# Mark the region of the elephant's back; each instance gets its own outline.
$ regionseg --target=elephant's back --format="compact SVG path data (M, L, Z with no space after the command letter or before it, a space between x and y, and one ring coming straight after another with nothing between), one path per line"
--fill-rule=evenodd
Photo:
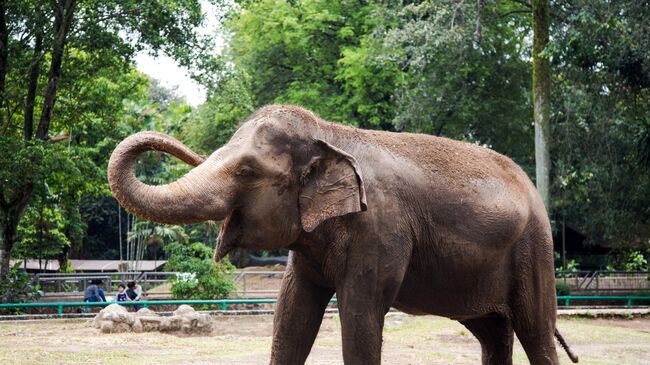
M509 158L488 148L469 143L436 136L410 133L398 133L374 131L366 131L369 141L411 162L422 170L428 177L436 179L446 179L448 183L463 183L467 181L495 177L515 185L520 185L529 178L518 165Z
M420 134L379 132L370 131L367 136L374 143L405 162L409 167L409 175L415 167L422 179L415 185L418 191L410 192L411 203L419 207L430 220L425 225L438 232L432 236L444 236L457 243L459 248L477 244L482 247L496 248L511 244L524 228L532 213L541 202L534 186L524 171L511 159L485 147L450 139Z

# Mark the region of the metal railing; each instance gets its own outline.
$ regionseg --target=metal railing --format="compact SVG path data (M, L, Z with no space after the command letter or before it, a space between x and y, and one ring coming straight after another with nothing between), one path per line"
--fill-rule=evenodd
M126 302L120 302L119 305L133 306L138 305L146 308L152 305L180 305L184 304L191 305L203 305L218 306L222 311L226 311L229 305L242 304L273 304L277 302L277 299L221 299L217 300L166 300L148 301ZM568 308L575 301L587 301L606 302L616 301L624 303L624 306L631 306L642 303L650 303L650 295L646 296L558 296L557 300ZM112 302L58 302L46 303L37 302L33 303L8 303L0 304L0 309L7 308L31 308L35 307L48 308L57 307L57 314L63 314L63 307L103 307L112 304ZM329 303L337 303L337 298L332 298Z
M178 274L177 272L120 272L110 273L103 272L99 273L44 273L34 275L32 282L39 285L44 296L69 297L82 295L91 280L102 280L105 291L109 293L116 291L118 283L125 283L136 279L142 287L144 296L150 295L149 290L167 282L169 278ZM249 278L252 276L283 277L284 271L238 271L233 274L233 280L238 288L233 294L241 296L276 295L280 286L275 287L259 288L251 285ZM162 291L155 294L163 295L170 294L169 291Z
M234 281L235 285L239 287L236 293L238 295L260 295L277 294L279 291L279 286L275 288L255 289L249 288L248 277L251 276L279 276L281 280L285 272L281 271L240 271L242 272L237 272Z
M35 274L33 282L39 284L45 296L66 297L80 296L86 288L90 280L95 279L103 280L105 291L111 293L117 289L117 283L137 280L143 288L143 292L146 297L150 290L168 281L169 277L178 274L174 272L123 272L109 273L77 273L67 274L55 273ZM556 272L557 283L564 282L572 295L644 295L650 292L650 272L646 271L629 272L596 270L598 271L562 271ZM277 295L280 285L279 280L268 282L261 280L253 282L252 277L261 278L265 277L282 279L284 271L239 271L234 273L233 279L237 288L233 294L239 297L260 297ZM169 295L169 291L156 291L157 297Z
M581 293L599 295L633 294L643 292L650 293L650 272L646 271L610 271L606 270L586 271L560 271L556 272L556 281L565 283L572 293Z
M145 301L135 301L119 302L118 305L135 306L141 306L145 308L152 305L201 305L218 306L222 311L226 311L229 305L242 304L275 304L278 299L220 299L216 300L167 300ZM63 307L105 307L115 302L53 302L47 303L35 302L33 303L10 303L0 304L0 309L7 308L33 308L35 307L48 308L57 307L57 314L63 314ZM336 298L332 298L329 303L336 303Z

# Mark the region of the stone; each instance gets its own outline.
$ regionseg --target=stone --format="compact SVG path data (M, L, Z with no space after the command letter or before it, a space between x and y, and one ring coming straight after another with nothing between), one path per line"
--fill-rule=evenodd
M141 316L136 319L142 324L142 328L144 332L160 331L161 323L163 320L163 318L156 314L157 315L149 316L151 315L145 316Z
M178 316L183 315L189 313L196 313L196 312L193 307L183 304L184 305L180 305L173 313L174 316Z
M144 328L144 327L140 319L138 318L136 318L136 319L132 326L132 329L134 333L139 333L143 332Z
M127 309L116 303L108 305L108 306L97 313L93 322L94 328L100 328L102 332L107 333L114 332L112 328L107 327L112 326L116 323L123 323L129 326L133 323L134 319L134 315L130 313L126 310ZM124 327L119 328L123 329Z
M134 314L128 312L126 308L114 303L101 310L94 319L93 323L94 327L99 328L102 333L110 333L133 332L137 333L154 331L169 332L181 331L186 334L201 333L210 333L213 329L213 319L210 315L196 312L190 305L182 305L175 311L171 317L163 317L148 308L143 308Z
M141 308L136 312L136 316L159 316L158 314L151 310L147 308Z

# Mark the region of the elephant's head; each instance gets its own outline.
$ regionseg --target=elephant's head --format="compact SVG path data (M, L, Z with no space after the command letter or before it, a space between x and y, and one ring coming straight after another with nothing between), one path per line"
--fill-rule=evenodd
M109 160L108 175L111 190L119 202L136 215L155 222L173 224L186 224L210 220L223 221L215 257L218 261L233 248L270 249L290 246L303 231L311 232L325 220L366 209L364 185L360 169L354 157L322 139L329 125L302 108L290 106L269 106L255 113L239 128L228 143L207 158L201 157L172 137L154 132L141 132L127 138L118 145ZM170 184L155 186L142 183L135 175L134 166L139 155L148 150L164 151L196 167L180 179Z

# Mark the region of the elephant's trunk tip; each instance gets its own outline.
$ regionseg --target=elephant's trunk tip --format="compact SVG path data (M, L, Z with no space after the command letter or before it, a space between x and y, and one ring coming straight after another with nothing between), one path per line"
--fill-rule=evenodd
M579 359L577 355L574 354L565 340L562 336L557 328L556 328L554 333L560 344L567 354L573 363L578 363Z

